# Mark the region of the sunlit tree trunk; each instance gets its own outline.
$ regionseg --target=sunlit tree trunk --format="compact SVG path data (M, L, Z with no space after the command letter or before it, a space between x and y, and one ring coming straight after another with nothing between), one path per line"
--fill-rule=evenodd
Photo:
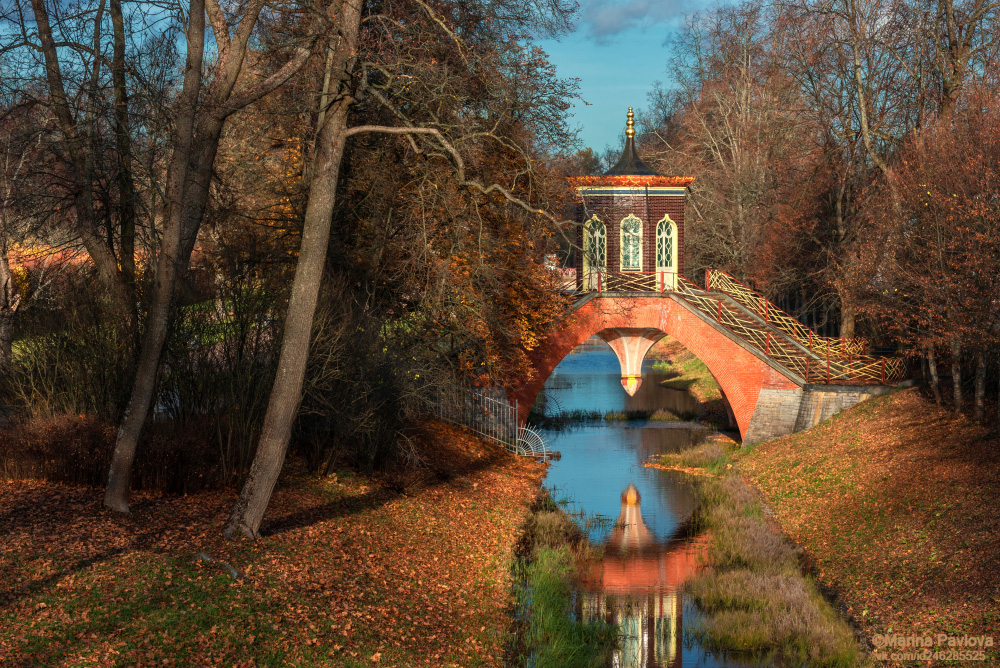
M224 531L225 536L231 538L238 533L250 538L257 538L262 520L282 468L300 402L308 357L311 332L325 264L340 167L343 154L350 97L342 94L326 114L320 133L305 214L299 255L290 295L278 368L250 472ZM345 0L340 15L340 40L334 56L334 72L345 79L356 51L360 18L361 0Z

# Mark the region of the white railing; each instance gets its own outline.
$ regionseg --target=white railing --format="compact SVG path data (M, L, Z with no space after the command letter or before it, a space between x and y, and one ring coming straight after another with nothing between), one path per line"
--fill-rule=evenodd
M458 389L441 393L438 404L438 416L441 420L463 426L485 439L498 443L510 451L523 456L545 457L547 453L544 441L539 433L527 426L521 427L519 421L519 408L516 402L510 402L501 388L458 388Z

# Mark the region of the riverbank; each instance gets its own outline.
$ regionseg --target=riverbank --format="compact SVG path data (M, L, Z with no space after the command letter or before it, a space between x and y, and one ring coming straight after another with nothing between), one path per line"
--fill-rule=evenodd
M449 425L432 422L416 442L426 465L418 473L390 478L367 478L343 472L334 478L316 479L291 464L273 497L263 529L265 538L255 543L223 540L219 534L236 495L231 489L180 496L134 493L133 513L125 518L100 508L102 490L34 481L0 481L0 666L203 666L219 664L237 666L501 666L510 619L511 566L516 543L545 470L541 464L512 456Z
M647 354L647 358L653 361L652 369L668 374L672 377L660 383L663 387L688 392L700 402L702 407L699 419L703 423L723 431L729 427L729 418L723 400L721 390L705 364L677 340L668 336L656 341Z
M608 665L613 651L619 647L619 628L602 620L583 621L575 614L576 602L575 584L581 577L581 567L600 561L602 550L590 544L585 529L573 518L553 500L547 491L542 491L525 526L518 548L513 589L516 605L517 623L513 626L511 660L512 665L529 665L535 668L603 668Z
M994 647L984 649L986 666L1000 664L1000 580L995 576L1000 569L1000 442L997 433L933 404L914 387L870 400L834 417L815 428L758 445L737 455L738 470L762 492L783 532L806 550L820 584L833 594L868 642L875 646L887 636L930 636L936 642L931 651L965 649L948 646L948 637L992 636Z
M698 502L691 520L691 531L703 532L707 539L704 567L684 581L684 590L697 604L702 617L686 631L704 646L723 655L746 657L750 665L854 668L871 665L849 626L822 595L812 577L803 572L795 546L782 538L766 521L759 497L730 464L738 446L732 440L717 436L679 453L658 456L650 466L696 474L692 481Z

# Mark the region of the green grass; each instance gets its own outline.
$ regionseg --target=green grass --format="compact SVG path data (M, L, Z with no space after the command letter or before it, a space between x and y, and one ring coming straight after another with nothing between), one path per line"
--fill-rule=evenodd
M193 563L190 557L165 557L161 555L141 555L117 576L139 584L125 595L114 578L100 567L77 576L81 594L61 603L65 616L38 624L14 645L19 654L33 657L33 667L65 665L75 654L111 637L128 638L123 649L182 665L196 663L207 655L252 658L258 666L288 665L283 640L290 630L274 623L273 610L281 607L263 600L250 587L236 582L216 564L201 562ZM35 609L57 605L54 592L47 591L32 598ZM329 658L307 650L303 666L324 665ZM13 612L8 609L0 620L0 627L11 625ZM107 658L107 666L127 665L126 660Z
M619 632L617 627L603 622L585 622L574 617L572 584L577 576L577 565L584 555L588 560L600 556L589 543L582 527L610 522L605 518L572 517L547 493L542 496L525 528L522 553L514 566L514 596L522 624L516 640L517 648L513 653L534 668L601 668L606 665L611 653L618 645Z
M701 401L705 402L721 398L721 390L708 368L701 360L691 354L690 356L669 361L661 360L656 362L651 366L654 370L663 373L674 374L674 377L661 382L662 386L683 391L693 392Z

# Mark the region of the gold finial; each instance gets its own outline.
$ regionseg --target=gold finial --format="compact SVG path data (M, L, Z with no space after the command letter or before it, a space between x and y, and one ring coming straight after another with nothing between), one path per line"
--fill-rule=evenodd
M633 138L635 133L634 128L634 121L633 123L634 116L633 109L631 106L628 108L627 119L627 123L626 136L629 138Z

